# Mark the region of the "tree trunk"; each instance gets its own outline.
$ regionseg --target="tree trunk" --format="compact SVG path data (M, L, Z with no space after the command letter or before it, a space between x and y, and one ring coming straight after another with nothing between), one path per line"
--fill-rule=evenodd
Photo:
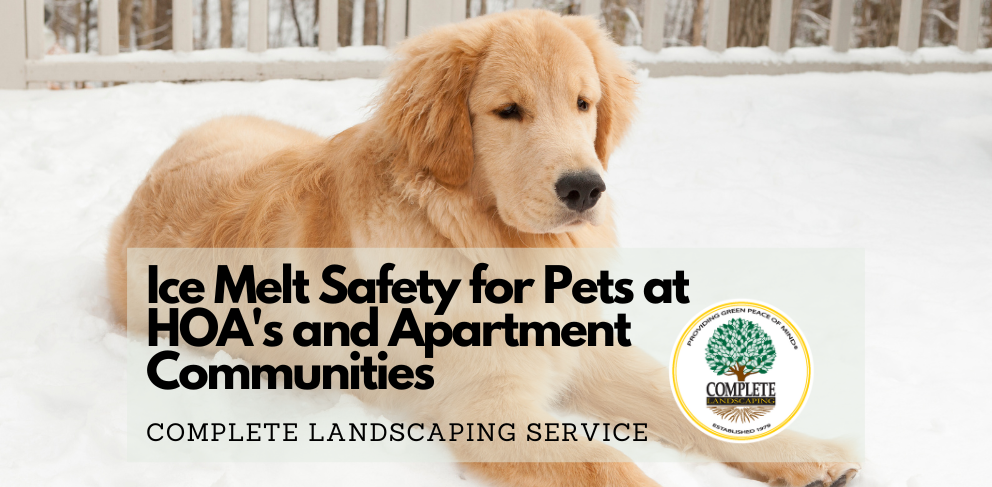
M353 17L353 0L338 0L338 45L342 47L351 46Z
M209 5L208 0L201 0L200 14L201 14L199 49L206 49L209 38Z
M53 5L52 14L52 23L53 31L55 35L56 44L61 46L62 35L61 37L62 27L61 8L57 5Z
M167 0L157 0L155 7L155 31L153 49L172 50L172 44L171 17L172 13L171 6L171 1Z
M91 10L92 0L85 0L85 6L83 19L84 25L83 24L84 42L84 52L89 52L90 48L90 36L91 14Z
M898 45L898 33L901 11L901 0L882 0L877 7L879 11L878 19L879 23L876 35L876 46L883 47Z
M627 0L604 0L602 3L602 11L606 29L617 44L623 45L626 35L627 15L625 10L627 6Z
M790 34L790 46L796 46L797 32L798 34L800 16L799 12L802 5L802 0L793 0L792 5L792 10Z
M141 0L141 28L139 32L138 43L138 47L144 49L150 49L154 40L151 32L155 29L156 6L156 0Z
M303 48L304 44L301 26L298 17L295 0L289 0L292 18L296 29L298 45ZM281 21L280 24L281 27Z
M127 51L131 49L131 40L132 20L134 5L134 0L120 0L119 5L119 46L121 51Z
M745 381L747 374L745 374L745 367L739 364L738 364L731 368L727 371L736 376L737 380L741 382ZM724 375L729 375L728 373Z
M857 36L855 47L884 47L897 44L899 17L901 0L878 0L874 2L865 0L860 3L860 12L857 12L857 21L861 33Z
M221 16L220 48L229 48L233 46L233 32L232 28L233 22L233 0L220 0Z
M730 0L728 35L728 47L755 47L767 45L770 14L770 0Z
M696 0L695 7L693 13L691 33L691 46L701 46L703 43L703 24L705 13L705 0Z
M75 14L76 22L74 35L75 41L75 52L81 52L82 40L82 24L83 20L82 13L82 6L80 2L75 3Z
M364 26L363 45L378 45L378 0L364 0Z
M317 46L319 43L319 14L320 16L319 0L315 0L313 3L314 9L313 25L311 26L312 38L312 45Z
M937 27L937 41L942 45L956 45L957 30L952 28L944 21L938 20ZM941 11L948 20L955 23L959 21L959 2L945 2L931 1L931 7Z

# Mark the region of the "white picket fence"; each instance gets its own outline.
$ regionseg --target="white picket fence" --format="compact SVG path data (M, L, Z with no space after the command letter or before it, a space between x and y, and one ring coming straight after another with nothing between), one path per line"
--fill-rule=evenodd
M249 0L248 49L225 49L193 50L193 0L172 0L172 51L141 51L121 54L118 49L118 4L116 0L98 0L98 53L44 56L44 0L0 0L0 88L17 89L45 86L46 82L105 81L261 80L278 78L325 79L380 76L390 60L387 49L337 48L337 0L319 0L319 47L268 49L268 0ZM640 69L647 69L650 76L694 75L717 76L736 74L783 74L813 71L840 72L871 70L910 73L942 71L972 72L992 70L992 49L979 49L981 0L961 0L957 46L919 49L922 0L902 0L898 48L849 49L854 0L832 0L829 48L789 48L793 0L772 0L768 48L738 48L727 50L729 0L709 0L706 49L681 47L663 49L666 0L646 0L641 47L624 49L624 54ZM465 0L386 0L384 34L386 47L392 47L406 37L420 34L435 26L466 19ZM600 16L601 0L582 0L582 15ZM533 0L515 0L514 8L530 8Z

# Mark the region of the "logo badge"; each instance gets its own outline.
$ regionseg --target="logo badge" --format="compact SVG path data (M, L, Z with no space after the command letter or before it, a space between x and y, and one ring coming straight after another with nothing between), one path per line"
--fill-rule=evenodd
M733 300L711 307L690 322L675 347L670 368L672 387L684 415L698 428L712 437L731 442L751 442L771 437L785 428L799 413L809 392L812 379L812 363L806 342L795 324L780 311L766 304L747 300Z

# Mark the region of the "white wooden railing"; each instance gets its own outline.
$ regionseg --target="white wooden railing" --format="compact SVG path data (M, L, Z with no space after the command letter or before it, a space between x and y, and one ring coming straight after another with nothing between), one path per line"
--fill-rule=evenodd
M44 56L44 0L0 0L0 88L44 87L46 82L98 81L260 80L278 78L327 79L380 76L389 61L388 49L406 37L420 34L435 26L465 19L465 0L386 0L383 48L337 48L337 0L319 0L319 47L268 49L268 0L249 0L247 49L225 49L193 50L193 0L172 0L172 51L142 51L120 54L118 48L118 1L98 0L98 53ZM647 69L650 76L757 74L782 74L815 71L838 72L873 70L912 73L943 71L992 71L992 49L979 49L981 0L961 0L957 46L919 49L922 0L902 0L898 47L849 50L854 0L832 0L829 47L790 49L793 0L772 0L768 48L727 48L729 0L709 0L706 49L681 47L663 49L666 0L646 0L641 47L625 48L623 53L641 69ZM601 0L582 0L582 15L600 16ZM515 8L529 8L533 0L515 0Z

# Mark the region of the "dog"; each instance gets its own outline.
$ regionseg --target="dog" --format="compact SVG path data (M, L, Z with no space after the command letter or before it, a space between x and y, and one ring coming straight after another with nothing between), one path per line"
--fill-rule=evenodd
M126 278L127 248L550 248L555 249L616 247L610 201L603 178L610 159L634 117L636 82L605 31L591 18L529 10L490 15L435 29L403 43L370 119L327 140L307 131L253 117L231 117L214 120L183 134L157 161L112 229L107 260L108 278L115 313L124 320L127 304ZM860 468L840 446L787 431L759 443L731 444L705 436L682 417L667 380L666 368L635 347L594 347L539 349L510 357L494 346L491 360L470 362L464 353L445 359L472 373L447 377L434 395L421 395L418 404L445 419L473 419L467 411L502 418L555 419L545 410L552 404L609 422L632 418L647 422L650 437L680 450L724 460L754 479L791 486L844 485ZM473 474L502 486L640 486L657 485L620 452L600 442L528 445L521 455L496 458L466 442L452 442L455 455ZM376 395L358 395L372 404L383 402Z

